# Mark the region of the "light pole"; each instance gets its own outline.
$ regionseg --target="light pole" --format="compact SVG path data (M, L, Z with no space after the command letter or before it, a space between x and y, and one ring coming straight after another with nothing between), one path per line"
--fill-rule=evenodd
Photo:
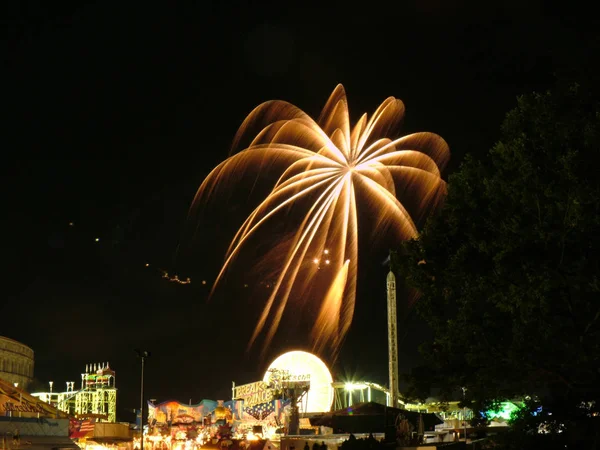
M144 367L145 359L151 356L150 351L144 351L137 349L135 351L141 359L141 375L140 392L141 390L140 397L140 450L144 450L143 422L144 402Z
M467 441L467 430L466 407L466 393L467 389L466 387L462 387L463 395L463 421L464 425L465 441L465 445Z

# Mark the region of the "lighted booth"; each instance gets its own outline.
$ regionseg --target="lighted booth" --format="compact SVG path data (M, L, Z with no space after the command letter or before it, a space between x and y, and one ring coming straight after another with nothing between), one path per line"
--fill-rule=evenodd
M175 450L184 449L191 450L199 448L205 444L216 430L218 422L226 423L231 421L231 404L226 407L221 401L203 400L196 404L185 404L171 400L156 404L148 402L148 432L146 438L148 447L154 450Z
M334 392L331 373L323 361L315 355L302 351L292 351L281 355L270 364L265 373L262 380L233 387L233 398L230 402L206 400L194 405L183 404L176 401L170 401L149 405L147 442L153 450L165 450L190 449L215 445L220 441L231 439L234 443L241 442L249 443L276 439L283 434L289 434L289 423L295 412L298 420L298 414L321 413L329 411L333 402ZM302 419L309 428L313 428L307 420Z

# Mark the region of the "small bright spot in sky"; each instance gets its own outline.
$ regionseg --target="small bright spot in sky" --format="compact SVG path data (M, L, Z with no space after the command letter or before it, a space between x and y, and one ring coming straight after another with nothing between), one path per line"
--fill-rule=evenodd
M74 222L69 222L69 226L74 226Z
M95 242L99 242L101 240L99 238L95 238Z
M146 262L145 267L149 267L150 265L151 264L147 263Z
M202 280L202 284L205 285L206 284L206 280Z

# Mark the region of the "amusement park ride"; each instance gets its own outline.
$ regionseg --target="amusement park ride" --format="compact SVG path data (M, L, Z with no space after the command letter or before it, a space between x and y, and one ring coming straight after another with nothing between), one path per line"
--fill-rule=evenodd
M273 398L280 398L283 400L290 400L291 411L288 429L288 434L295 435L299 434L299 404L310 389L310 379L309 375L301 376L293 375L287 370L283 369L271 368L269 371L269 378L267 385L272 392Z
M63 392L53 392L53 382L49 382L50 392L39 392L32 395L64 412L76 417L93 417L99 422L116 422L116 404L117 390L115 386L115 374L108 362L87 364L85 372L81 374L81 388L75 391L74 382L66 382L67 389Z

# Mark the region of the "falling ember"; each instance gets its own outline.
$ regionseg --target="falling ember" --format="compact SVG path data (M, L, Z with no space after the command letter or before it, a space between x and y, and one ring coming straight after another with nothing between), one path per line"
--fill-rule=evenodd
M322 350L325 346L328 338L332 336L338 339L344 338L338 334L339 325L338 321L340 316L339 312L342 306L341 303L344 297L344 292L348 274L349 261L345 261L347 262L341 267L332 283L321 304L321 309L318 316L312 331L312 336L314 343L314 349L318 351ZM335 347L341 345L341 342L335 342L331 344Z
M303 201L309 202L286 250L286 255L250 341L252 346L261 333L265 332L264 350L273 339L289 301L298 297L298 293L314 280L302 271L304 262L311 261L317 266L320 260L308 255L326 255L327 275L332 277L322 288L312 334L312 346L317 350L329 349L335 357L352 322L356 293L358 250L358 208L367 207L374 212L375 228L393 228L401 239L417 237L416 221L440 203L446 193L446 186L440 175L449 158L449 150L445 141L435 133L421 132L394 139L390 138L404 118L404 104L399 100L389 96L369 119L365 113L351 128L345 91L342 85L338 85L329 98L317 122L312 119L300 109L284 101L270 101L257 106L243 122L235 138L231 156L216 167L207 177L199 188L192 206L197 206L218 195L220 188L229 189L247 170L256 170L259 178L265 170L279 170L279 178L270 192L249 215L236 233L225 256L225 261L213 286L213 292L231 264L248 242L259 230L271 226L275 218ZM399 199L409 199L415 205L412 217ZM249 145L241 145L242 141L249 138Z

